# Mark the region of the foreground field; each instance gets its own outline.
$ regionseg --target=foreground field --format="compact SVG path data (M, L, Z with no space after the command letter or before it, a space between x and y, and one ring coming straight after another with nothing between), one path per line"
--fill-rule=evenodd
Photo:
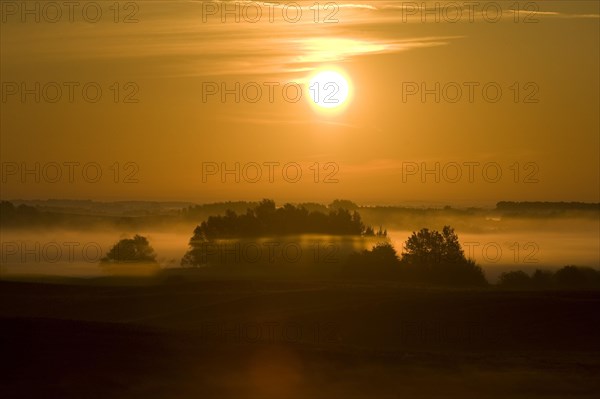
M0 377L3 397L88 398L442 398L537 398L597 397L600 392L600 311L600 292L538 292L464 291L401 288L391 284L222 280L160 283L153 280L111 281L99 279L44 282L0 282L0 341L2 357Z

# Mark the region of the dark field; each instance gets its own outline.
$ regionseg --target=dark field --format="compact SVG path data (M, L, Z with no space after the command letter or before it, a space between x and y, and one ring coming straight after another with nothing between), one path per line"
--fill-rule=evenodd
M514 292L493 290L455 290L404 288L391 284L363 284L332 282L238 281L172 281L138 280L122 281L100 279L45 282L0 282L1 393L3 398L398 398L597 398L600 392L600 292Z

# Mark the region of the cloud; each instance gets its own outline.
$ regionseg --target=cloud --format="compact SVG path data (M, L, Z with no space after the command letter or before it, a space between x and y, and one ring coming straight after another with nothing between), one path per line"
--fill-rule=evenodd
M317 21L313 1L300 1L303 16L296 24L285 20L281 13L291 2L238 2L240 6L257 5L273 10L273 19L266 13L258 23L239 22L222 23L221 15L205 15L205 2L147 2L142 5L138 24L58 24L54 26L39 24L25 28L6 24L2 46L5 71L17 71L33 57L39 65L57 66L66 62L70 65L81 65L81 71L90 64L104 62L133 69L142 76L161 77L267 75L277 77L309 72L323 64L348 62L355 58L383 54L391 54L427 48L451 45L456 40L467 37L452 28L452 35L444 35L444 28L454 24L438 25L427 34L413 23L403 23L402 9L423 3L382 1L335 2L330 11L324 8L326 3L320 3ZM597 18L597 14L566 14L553 11L536 11L536 16L571 18ZM325 23L324 18L334 12L335 23ZM223 5L230 2L208 2ZM512 18L512 13L505 18Z
M416 36L395 32L398 26L385 23L380 17L386 17L373 4L353 3L338 4L337 23L315 22L310 2L302 2L302 9L311 11L296 24L276 17L272 22L267 18L259 23L222 23L219 16L204 21L202 2L191 1L182 3L149 2L144 4L137 24L58 24L54 26L35 25L27 30L17 26L8 26L10 40L3 42L3 53L8 61L7 67L18 71L20 63L33 56L39 64L78 64L82 65L103 62L135 68L139 73L154 77L185 76L281 75L309 71L324 63L342 63L360 56L395 53L421 48L447 45L459 36ZM321 9L322 16L328 14Z

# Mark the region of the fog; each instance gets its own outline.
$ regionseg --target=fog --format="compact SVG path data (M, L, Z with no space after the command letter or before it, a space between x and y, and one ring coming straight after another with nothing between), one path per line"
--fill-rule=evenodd
M555 269L569 264L598 268L600 264L600 224L597 219L581 218L522 219L478 218L453 218L446 216L434 217L428 216L397 219L389 218L381 225L388 228L388 237L400 255L405 241L412 232L423 227L439 229L446 224L455 227L466 256L474 259L482 266L489 281L493 282L502 271L511 270ZM47 230L1 229L0 273L3 277L23 275L90 277L106 275L107 269L100 265L100 260L118 240L138 234L148 238L157 255L157 260L161 268L179 268L181 259L189 248L188 244L196 223L180 224L143 228L91 227L87 229L55 229ZM237 247L238 255L264 259L274 253L279 262L305 265L312 262L320 264L334 263L341 264L350 252L369 248L376 243L386 239L375 237L371 238L308 235L284 237L263 237L259 239L239 241L236 245L234 240L221 240L213 249L213 256L230 256ZM377 218L364 217L365 223L379 226Z

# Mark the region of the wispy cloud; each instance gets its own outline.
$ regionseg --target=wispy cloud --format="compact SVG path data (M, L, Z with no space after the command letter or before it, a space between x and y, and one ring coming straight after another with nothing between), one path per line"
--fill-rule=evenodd
M145 2L139 24L70 24L58 26L45 26L39 23L27 30L21 27L3 25L10 40L2 40L4 58L11 61L4 67L18 70L29 54L35 54L38 63L57 64L67 62L71 64L107 61L135 66L139 72L154 76L281 75L310 71L325 63L343 63L359 57L381 54L388 54L449 45L469 34L458 34L454 28L451 35L443 35L444 29L436 27L434 35L420 33L425 29L407 29L411 24L402 23L401 9L421 7L422 2L362 1L335 2L335 23L323 23L321 16L326 13L322 8L319 21L314 21L314 1L298 1L305 13L304 18L295 23L283 20L280 12L287 2L243 2L239 4L262 4L279 10L272 21L266 14L259 23L235 22L222 23L220 15L213 15L207 20L203 14L206 2L194 0L186 2ZM554 11L535 11L538 17L597 18L596 14L567 14Z

